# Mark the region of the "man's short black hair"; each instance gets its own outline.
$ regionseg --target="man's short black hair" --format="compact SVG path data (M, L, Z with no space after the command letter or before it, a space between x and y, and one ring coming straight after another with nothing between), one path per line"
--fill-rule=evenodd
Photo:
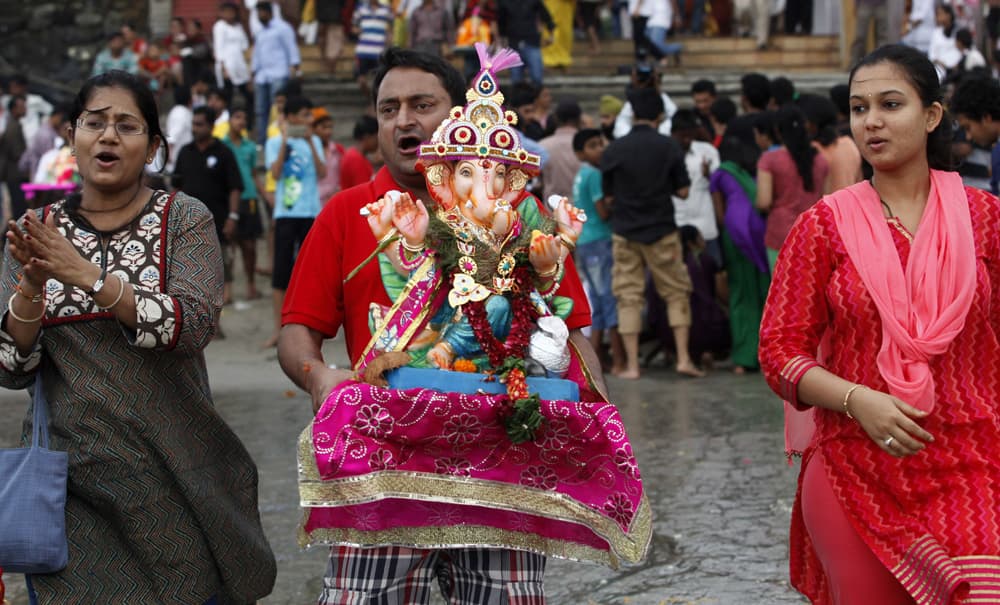
M275 95L280 96L289 97L302 95L302 87L300 81L296 80L290 80L276 91Z
M189 88L180 84L173 89L174 99L175 105L186 106L191 103L191 92Z
M19 100L26 103L26 99L25 95L19 94L18 95L14 95L9 98L7 106L7 111L12 111Z
M374 117L365 115L359 118L355 123L353 130L353 139L358 142L367 136L373 135L377 135L378 131L378 122Z
M115 31L111 33L107 36L107 41L110 42L118 38L124 40L124 34L119 31Z
M225 101L226 97L224 91L215 86L209 88L206 94L206 98L210 97L215 96Z
M379 64L373 79L372 98L373 103L377 104L379 87L390 70L398 67L419 69L437 76L442 86L448 94L452 105L456 106L465 104L466 83L460 72L450 63L439 56L419 51L394 47L390 47L379 56Z
M737 108L735 103L728 97L720 97L711 104L709 109L709 113L713 119L721 124L728 124L737 114Z
M960 42L967 50L973 47L973 37L971 31L967 28L963 28L956 31L955 38L956 42Z
M602 132L600 130L592 128L580 129L575 133L572 142L573 150L577 152L583 151L586 145L591 139L602 136Z
M714 96L718 95L715 83L713 81L706 79L699 79L692 84L691 89L691 94L708 93Z
M270 14L273 14L273 10L271 2L266 0L263 0L256 3L255 7L258 12L262 11L266 11Z
M191 112L194 117L199 115L204 116L206 120L209 125L213 125L217 117L216 112L210 107L206 105L203 105L196 108Z
M8 85L14 84L26 87L29 85L29 79L24 73L18 73L11 76L8 80Z
M513 109L533 104L536 100L540 92L540 88L528 81L522 81L512 86L507 97L508 106Z
M578 124L582 116L582 110L578 102L574 99L564 99L559 102L554 111L554 115L557 125Z
M284 115L287 116L296 114L305 109L313 109L313 103L307 98L300 95L295 96L289 96L286 101L284 108Z
M751 107L760 110L766 109L771 97L770 83L765 75L758 73L750 73L744 75L741 79L741 90L743 95Z
M697 115L693 109L678 109L671 118L671 128L672 132L689 131L696 131L702 127Z
M829 97L833 102L837 109L838 113L848 115L850 111L850 105L849 101L850 95L850 89L848 84L837 84L830 88L829 93Z
M994 120L1000 120L1000 83L992 77L978 77L972 76L963 78L953 94L949 110L954 116L963 116L975 121L981 120L988 115Z
M795 87L791 80L783 76L779 76L770 82L770 89L771 95L777 106L782 107L793 102L796 96L796 92Z
M629 91L628 98L632 106L635 119L644 120L655 120L661 117L664 112L664 103L659 92L651 88L638 88Z

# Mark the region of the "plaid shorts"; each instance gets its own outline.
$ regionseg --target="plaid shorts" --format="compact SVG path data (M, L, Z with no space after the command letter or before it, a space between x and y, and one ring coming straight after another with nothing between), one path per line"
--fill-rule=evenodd
M342 546L332 548L318 605L408 605L429 602L432 583L436 579L445 598L451 605L544 605L543 580L546 558L539 554L510 550L473 548L465 549L414 549L399 547L364 548Z

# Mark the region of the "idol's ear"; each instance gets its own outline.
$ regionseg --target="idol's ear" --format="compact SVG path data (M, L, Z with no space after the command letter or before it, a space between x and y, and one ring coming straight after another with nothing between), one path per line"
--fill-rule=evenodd
M506 177L506 188L501 197L506 200L512 205L521 197L528 183L532 177L530 174L521 168L509 168Z
M457 203L451 183L453 171L452 161L440 161L432 163L426 163L422 160L418 160L416 168L424 173L429 192L437 204L444 210L449 210L455 207Z

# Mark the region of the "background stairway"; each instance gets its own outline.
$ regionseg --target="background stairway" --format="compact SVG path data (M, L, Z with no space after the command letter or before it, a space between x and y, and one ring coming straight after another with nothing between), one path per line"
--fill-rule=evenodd
M715 81L720 93L738 101L740 76L750 71L759 71L771 78L783 75L792 79L799 91L826 94L832 85L846 83L847 75L841 66L837 36L775 36L767 50L758 51L751 38L695 37L677 38L684 46L680 66L664 70L661 77L661 86L681 108L690 106L690 87L695 80L706 78ZM634 62L632 42L625 40L603 41L600 55L590 55L586 44L578 42L574 48L574 63L567 71L546 70L545 83L556 99L574 96L587 111L595 113L600 95L611 94L623 98L628 80L627 71ZM305 91L314 103L327 107L335 118L336 137L349 140L353 121L370 107L368 100L362 96L353 78L353 46L347 47L333 74L328 70L316 46L303 46L302 53ZM501 74L501 88L510 81ZM461 67L461 59L454 59L455 66Z

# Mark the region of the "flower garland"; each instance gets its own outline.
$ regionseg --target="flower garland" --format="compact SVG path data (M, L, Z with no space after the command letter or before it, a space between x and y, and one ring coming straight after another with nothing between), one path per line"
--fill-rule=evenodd
M511 329L505 341L501 342L493 333L487 317L485 301L468 301L463 306L463 310L478 341L495 372L507 386L507 392L511 407L505 420L506 432L513 443L520 443L533 440L536 432L543 420L540 411L540 397L536 394L529 394L527 389L524 362L530 340L531 330L538 316L538 312L531 303L529 296L532 286L531 272L526 266L520 265L513 271L514 286L510 292L512 311Z

